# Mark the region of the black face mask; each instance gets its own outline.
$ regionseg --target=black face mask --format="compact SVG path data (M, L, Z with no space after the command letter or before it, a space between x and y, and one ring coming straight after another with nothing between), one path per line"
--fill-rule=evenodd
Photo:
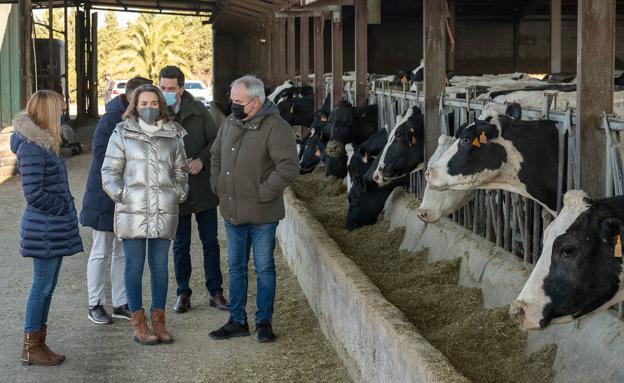
M245 105L238 104L234 103L232 103L231 109L232 113L237 119L241 120L245 119L248 115L248 114L244 112Z

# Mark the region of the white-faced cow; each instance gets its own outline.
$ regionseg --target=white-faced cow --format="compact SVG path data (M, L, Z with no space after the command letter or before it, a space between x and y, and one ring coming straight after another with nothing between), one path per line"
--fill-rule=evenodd
M575 319L604 311L614 304L624 299L624 271L622 267L622 236L624 229L624 196L591 201L583 191L568 191L564 197L564 207L554 221L546 228L541 256L522 291L510 309L510 315L527 329L540 329L552 324L569 322Z
M427 223L431 223L439 221L443 217L449 215L464 205L474 197L475 190L471 189L465 190L455 190L451 189L445 190L436 190L427 185L425 189L422 201L417 213L417 216L423 221ZM454 137L441 135L438 140L438 146L436 150L429 160L430 163L435 163L453 144L456 140ZM509 116L515 119L520 119L521 115L521 106L515 103L508 106L504 113ZM479 117L485 119L491 113L497 116L499 110L498 105L491 103L484 108L484 113Z
M556 212L557 190L558 131L554 122L545 120L525 121L502 115L486 120L478 120L466 126L462 126L456 133L457 141L434 163L429 165L425 175L428 184L431 188L440 190L453 189L502 189L517 193L537 201L555 216Z
M387 184L393 180L404 176L410 173L420 164L424 161L424 127L423 116L420 110L417 106L413 106L408 109L403 117L399 119L389 135L389 139L383 149L378 164L373 170L373 180L381 186Z

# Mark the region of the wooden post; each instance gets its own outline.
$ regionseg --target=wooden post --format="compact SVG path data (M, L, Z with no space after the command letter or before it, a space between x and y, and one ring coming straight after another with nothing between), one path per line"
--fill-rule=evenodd
M21 106L24 108L32 95L33 87L33 64L34 66L32 55L33 50L32 41L32 28L31 15L32 5L31 0L20 0L21 34L21 73L23 84L23 88Z
M85 14L82 10L77 10L75 16L75 32L76 36L75 40L76 46L75 53L76 59L76 93L77 117L84 117L85 113L85 88L84 84L85 80L85 61L84 63L85 57Z
M91 15L92 20L91 25L90 51L89 64L89 106L88 115L91 117L99 117L98 104L98 41L97 37L98 13L94 11Z
M449 16L448 20L450 32L455 39L456 34L455 33L455 19L456 11L455 0L448 0L448 6ZM452 45L450 38L447 41L447 70L454 71L455 58L456 40L455 42L455 46Z
M424 106L425 140L425 158L429 158L433 153L437 146L437 140L440 134L439 124L438 101L439 97L445 86L446 64L446 9L445 2L437 0L423 0L423 9L424 71L424 95L425 99Z
M53 0L48 0L48 47L48 54L47 79L48 85L47 89L51 90L55 90L54 61L54 34L53 5Z
M333 11L332 14L332 84L333 88L332 95L332 105L334 105L343 98L343 61L342 38L342 34L341 11Z
M68 40L69 36L68 27L68 1L64 0L64 50L65 54L64 67L64 79L65 90L64 94L66 106L65 114L66 120L70 120L70 114L69 87L69 74L68 76L69 68L69 59Z
M519 53L519 28L520 20L518 19L514 19L513 24L512 36L513 40L512 42L513 48L513 71L516 72L518 71Z
M604 190L605 160L605 134L601 127L602 112L611 113L613 108L613 93L614 89L613 74L615 51L615 0L578 0L577 63L577 132L580 132L580 172L581 188L594 198L603 196Z
M296 35L295 28L295 17L289 15L287 23L287 52L286 50L287 58L287 76L288 80L294 80L295 76L295 68L296 64L295 62L296 52L295 41Z
M272 40L273 50L273 59L272 63L273 73L273 81L276 86L280 85L285 81L286 71L286 66L285 31L285 18L274 18L274 24Z
M300 18L300 67L301 85L304 86L309 84L309 30L309 19L306 15Z
M278 68L279 67L278 58L279 34L278 19L273 19L271 39L271 45L272 57L271 61L272 65L271 64L273 82L276 87L281 84Z
M274 84L273 69L273 28L268 26L267 25L266 29L265 55L266 59L266 86L271 88Z
M315 99L315 106L317 110L320 108L324 101L325 96L324 87L324 17L322 15L314 18L314 77Z
M551 0L550 27L550 69L551 73L561 72L561 0Z
M355 102L358 106L364 103L367 99L368 94L367 71L368 73L367 62L367 23L368 17L367 0L355 0L355 59L356 79Z

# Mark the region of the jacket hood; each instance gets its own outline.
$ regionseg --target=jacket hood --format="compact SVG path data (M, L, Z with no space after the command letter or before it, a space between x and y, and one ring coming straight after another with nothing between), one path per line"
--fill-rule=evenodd
M252 119L253 120L257 118L275 114L279 115L279 111L276 106L272 101L267 99L262 107L258 112Z
M25 141L33 143L47 150L51 150L54 144L52 136L47 132L34 123L28 114L24 112L20 112L14 117L13 122L14 133L11 137L10 143L11 151L16 154L21 143Z
M193 95L189 92L185 90L181 97L180 108L178 112L181 121L182 121L189 117L193 115L200 115L201 112L196 105L196 101Z
M238 125L243 128L249 130L256 130L259 128L260 124L265 117L272 115L279 115L279 111L276 106L273 102L267 99L264 104L254 117L247 121L242 121L231 115L230 119Z
M110 102L106 104L105 109L107 113L112 113L121 114L125 113L126 110L128 106L127 102L125 100L125 95L119 95L111 100Z

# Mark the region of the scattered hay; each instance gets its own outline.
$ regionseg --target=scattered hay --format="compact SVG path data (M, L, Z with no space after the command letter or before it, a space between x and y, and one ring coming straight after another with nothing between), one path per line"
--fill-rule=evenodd
M460 259L430 264L426 262L427 252L412 253L399 250L404 234L404 228L388 232L390 226L386 221L363 227L350 232L343 229L347 210L346 194L325 194L329 182L320 170L310 174L299 177L293 186L294 191L323 225L345 254L357 264L380 289L389 301L403 311L432 345L439 349L461 373L476 383L517 383L552 382L554 375L552 368L557 346L548 346L538 352L526 355L526 334L509 318L507 306L493 310L484 309L482 295L479 289L458 286Z

